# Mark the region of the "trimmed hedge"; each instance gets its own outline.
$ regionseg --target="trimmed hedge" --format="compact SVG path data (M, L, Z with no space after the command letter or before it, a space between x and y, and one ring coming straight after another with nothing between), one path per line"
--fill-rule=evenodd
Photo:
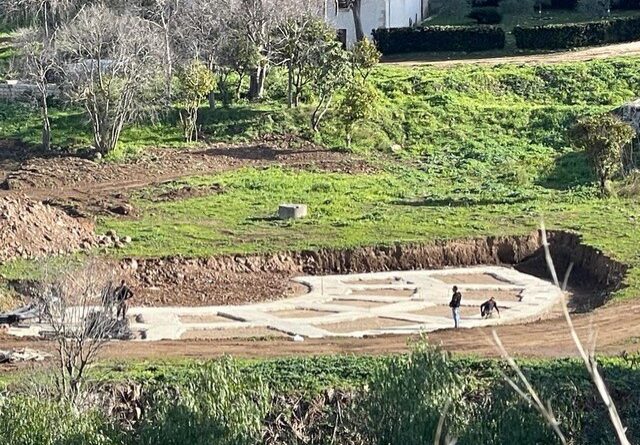
M482 51L505 48L505 33L501 28L492 26L431 26L420 28L398 28L373 30L373 34L377 47L384 55L416 52L463 51L467 52Z
M640 40L640 17L628 17L592 22L569 24L544 25L529 27L516 26L513 31L516 41L517 47L521 49L549 49L549 50L598 45Z

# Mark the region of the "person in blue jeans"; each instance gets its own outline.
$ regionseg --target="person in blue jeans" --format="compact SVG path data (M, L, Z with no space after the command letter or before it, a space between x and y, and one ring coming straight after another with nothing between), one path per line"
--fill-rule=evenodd
M460 318L460 307L461 303L462 295L459 291L457 286L453 286L453 293L452 298L449 304L452 310L455 329L459 328Z

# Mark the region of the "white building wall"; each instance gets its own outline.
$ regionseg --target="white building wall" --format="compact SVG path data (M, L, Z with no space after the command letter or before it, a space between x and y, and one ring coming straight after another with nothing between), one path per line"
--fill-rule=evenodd
M364 0L361 9L361 17L364 32L370 35L372 30L387 26L386 13L386 6L387 0ZM356 41L355 27L352 12L339 9L336 15L335 0L327 0L327 21L337 29L347 29L347 42L348 46L353 45ZM394 2L399 0L390 0Z
M390 28L405 27L421 22L423 18L422 15L423 0L389 0L390 14L389 21L386 26Z

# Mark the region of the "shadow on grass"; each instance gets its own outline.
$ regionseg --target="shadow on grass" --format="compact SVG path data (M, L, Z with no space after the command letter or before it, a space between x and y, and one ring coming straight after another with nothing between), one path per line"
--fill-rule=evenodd
M237 136L245 133L260 126L267 126L274 112L273 110L261 110L244 107L227 107L229 108L203 109L200 112L199 122L205 133L218 136Z
M252 145L254 146L242 147L220 148L215 148L204 150L202 153L212 156L225 156L240 160L275 160L279 157L284 157L295 154L306 154L325 153L327 150L319 149L283 149L275 148L264 145Z
M579 186L591 184L596 180L589 165L586 155L580 152L568 152L557 158L553 169L545 176L540 179L537 184L543 187L559 190L564 190Z
M508 204L517 204L530 202L536 199L529 197L517 196L519 197L499 197L494 199L488 198L480 198L476 199L472 198L457 198L453 197L447 198L426 198L410 200L397 200L392 203L398 205L418 207L459 207L482 206Z

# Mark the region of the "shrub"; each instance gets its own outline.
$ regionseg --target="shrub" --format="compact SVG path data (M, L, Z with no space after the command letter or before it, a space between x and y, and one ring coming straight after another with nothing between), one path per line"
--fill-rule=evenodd
M379 50L385 55L402 53L419 52L462 51L482 51L505 48L505 33L501 28L490 26L431 26L420 28L407 28L379 29L374 31L374 38Z
M375 371L361 405L362 433L368 436L371 444L390 445L414 445L432 443L442 413L447 405L451 404L447 415L446 430L454 434L467 422L471 412L463 398L466 383L464 377L456 372L450 359L446 353L438 348L424 343L419 343L408 359L401 357L395 357Z
M104 417L95 411L76 413L71 405L30 397L14 396L0 402L0 443L18 445L107 445L119 443L117 431L110 426Z
M572 129L570 135L572 142L576 147L585 151L592 165L594 172L599 179L601 192L605 195L608 191L608 183L620 168L622 148L631 141L635 135L635 131L630 125L611 114L605 114L600 116L593 116L581 119L577 123Z
M471 19L476 20L478 24L485 24L489 25L498 24L502 21L502 15L496 8L492 7L484 7L482 8L477 8L471 11L471 13L467 16Z
M178 445L182 444L203 445L252 445L258 442L262 431L262 423L267 413L269 405L268 390L261 380L243 375L236 363L227 358L207 366L185 386L177 389L177 395L171 391L157 394L149 404L149 410L139 430L139 436L136 443L154 445Z
M601 44L624 42L640 39L640 17L627 17L591 22L568 24L559 24L528 27L516 26L513 32L519 49L563 49L575 47L603 45Z
M620 186L618 190L618 195L628 198L636 199L640 198L640 170L634 170L626 177Z
M498 7L501 2L500 0L472 0L471 4L473 8L488 7Z

